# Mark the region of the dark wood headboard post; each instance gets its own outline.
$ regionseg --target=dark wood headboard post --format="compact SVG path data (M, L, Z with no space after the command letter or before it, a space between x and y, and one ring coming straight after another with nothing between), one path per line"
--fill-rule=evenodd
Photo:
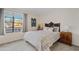
M59 33L60 31L60 22L59 24Z
M53 27L51 28L55 27L59 27L59 33L60 31L60 23L55 23L51 22L47 24L46 22L45 27Z
M60 31L60 23L55 23L54 25L55 27L59 27L59 33Z

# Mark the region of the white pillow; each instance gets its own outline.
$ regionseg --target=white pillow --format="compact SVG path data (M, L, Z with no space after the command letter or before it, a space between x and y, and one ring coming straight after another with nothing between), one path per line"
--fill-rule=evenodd
M49 28L50 27L44 27L44 29L46 32Z
M48 31L52 31L53 33L53 28L49 28Z
M45 27L44 30L47 31L53 31L53 28L47 27Z

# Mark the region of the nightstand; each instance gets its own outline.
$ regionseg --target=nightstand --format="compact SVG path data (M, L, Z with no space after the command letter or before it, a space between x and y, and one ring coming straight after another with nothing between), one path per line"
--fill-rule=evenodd
M72 33L70 32L60 32L60 37L59 41L66 44L71 45L72 45Z

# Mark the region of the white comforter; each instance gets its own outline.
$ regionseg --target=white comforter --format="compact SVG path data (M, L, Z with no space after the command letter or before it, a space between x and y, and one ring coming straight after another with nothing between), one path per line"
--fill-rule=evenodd
M48 48L50 46L59 39L60 35L59 36L59 32L57 32L45 31L41 30L43 31L34 31L26 32L24 36L24 40L29 42L30 43L37 49L40 51L45 49L48 50ZM49 43L50 43L51 44L49 44ZM47 48L47 49L46 49L46 48Z

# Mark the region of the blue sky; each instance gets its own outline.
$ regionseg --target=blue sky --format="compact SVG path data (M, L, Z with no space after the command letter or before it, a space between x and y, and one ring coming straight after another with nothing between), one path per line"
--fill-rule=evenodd
M5 18L8 18L5 20L9 21L14 18L12 17L14 16L7 15L9 16L5 16ZM13 17L17 20L22 20L22 17L20 16L15 16Z

